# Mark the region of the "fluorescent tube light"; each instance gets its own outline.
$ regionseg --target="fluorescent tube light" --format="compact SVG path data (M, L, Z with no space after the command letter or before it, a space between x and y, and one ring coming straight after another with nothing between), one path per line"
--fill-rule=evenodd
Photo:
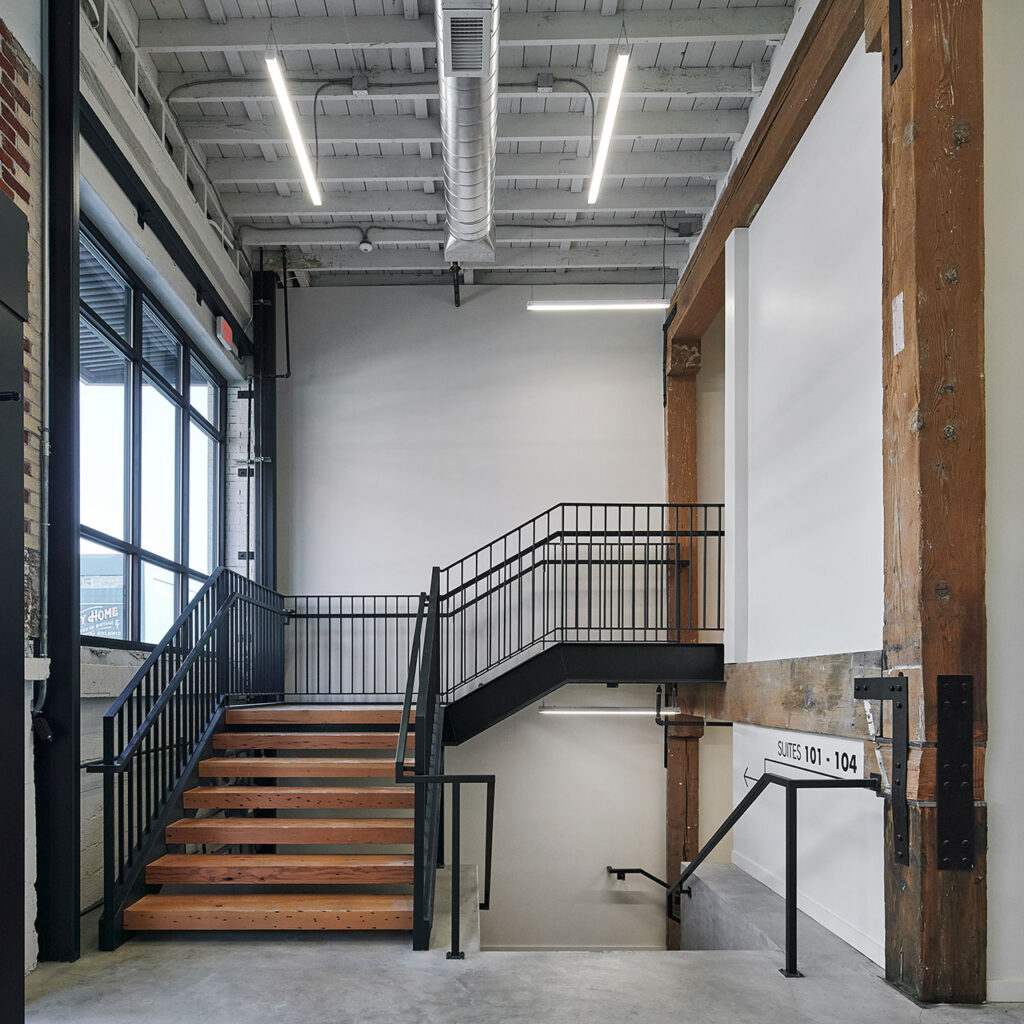
M307 150L300 133L293 104L288 92L283 73L276 51L268 51L265 56L268 72L275 90L279 106L289 132L291 142L303 174L310 199L315 206L319 206L323 203L320 190L315 178Z
M670 304L666 301L658 299L638 299L636 300L530 300L527 304L528 311L545 312L619 311L634 311L667 310Z
M658 713L657 709L648 707L578 706L553 706L541 705L538 713L545 714L568 715L620 715L653 716ZM662 716L682 714L681 708L661 708L660 712Z
M629 59L628 49L623 46L617 51L617 58L603 119L600 138L594 162L588 194L588 204L595 204L599 193L610 146L614 124L620 100Z

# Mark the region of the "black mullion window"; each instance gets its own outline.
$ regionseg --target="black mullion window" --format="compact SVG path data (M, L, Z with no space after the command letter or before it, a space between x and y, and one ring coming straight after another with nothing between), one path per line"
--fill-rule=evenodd
M81 297L82 316L98 339L92 350L99 361L88 383L117 387L118 367L126 368L124 438L118 445L124 460L124 524L121 538L83 522L82 630L91 643L156 642L189 600L190 587L201 583L221 561L224 543L226 384L129 268L124 267L88 224L81 232L92 270ZM191 523L192 475L198 472L208 500L199 504L206 529ZM201 369L203 409L191 406L192 361ZM88 291L124 330L122 334L84 298ZM103 417L104 392L98 393L91 415ZM192 547L205 543L207 555L200 561ZM165 522L166 502L171 504L173 524ZM211 410L216 424L200 414ZM173 444L173 470L170 465L169 444Z

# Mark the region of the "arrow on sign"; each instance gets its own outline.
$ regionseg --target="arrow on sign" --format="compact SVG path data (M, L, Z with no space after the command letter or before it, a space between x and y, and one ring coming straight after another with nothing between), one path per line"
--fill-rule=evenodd
M743 777L746 783L746 788L749 789L750 783L758 781L757 777L749 776L747 772L747 768L745 766Z

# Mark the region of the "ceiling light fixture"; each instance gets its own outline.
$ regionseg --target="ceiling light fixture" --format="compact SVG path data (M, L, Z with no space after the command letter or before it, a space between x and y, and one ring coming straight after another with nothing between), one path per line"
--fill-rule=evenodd
M615 119L620 102L625 77L629 60L628 40L619 42L617 47L615 68L602 122L601 133L592 171L588 195L588 204L592 205L596 203L600 189L611 142Z
M527 304L528 311L541 312L629 311L663 311L669 308L669 303L662 299L648 299L624 300L530 300Z
M595 706L550 706L541 704L538 712L542 714L565 715L614 715L637 716L678 715L683 712L678 708L668 708Z
M293 103L289 95L276 45L272 41L266 50L265 58L270 78L274 87L280 110L286 124L292 144L304 178L309 196L314 206L322 206L322 196L314 174L306 148L300 133Z

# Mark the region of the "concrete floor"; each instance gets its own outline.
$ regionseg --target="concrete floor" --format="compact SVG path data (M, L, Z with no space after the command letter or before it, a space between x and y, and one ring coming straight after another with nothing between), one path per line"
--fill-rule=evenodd
M862 1024L871 1020L890 1024L1006 1024L1024 1021L1024 1005L996 1004L985 1007L919 1007L885 984L878 967L835 938L815 935L818 926L804 918L800 966L807 977L787 980L777 972L783 958L777 950L673 952L480 952L473 904L475 872L468 867L463 878L466 961L445 960L450 923L442 914L448 900L447 879L439 877L433 951L413 954L407 935L326 933L254 934L227 937L213 932L137 936L113 953L99 953L95 948L96 914L82 922L89 949L75 965L43 964L27 978L26 1022L34 1024L226 1024L273 1021L277 1024L610 1024L688 1020L710 1024Z

